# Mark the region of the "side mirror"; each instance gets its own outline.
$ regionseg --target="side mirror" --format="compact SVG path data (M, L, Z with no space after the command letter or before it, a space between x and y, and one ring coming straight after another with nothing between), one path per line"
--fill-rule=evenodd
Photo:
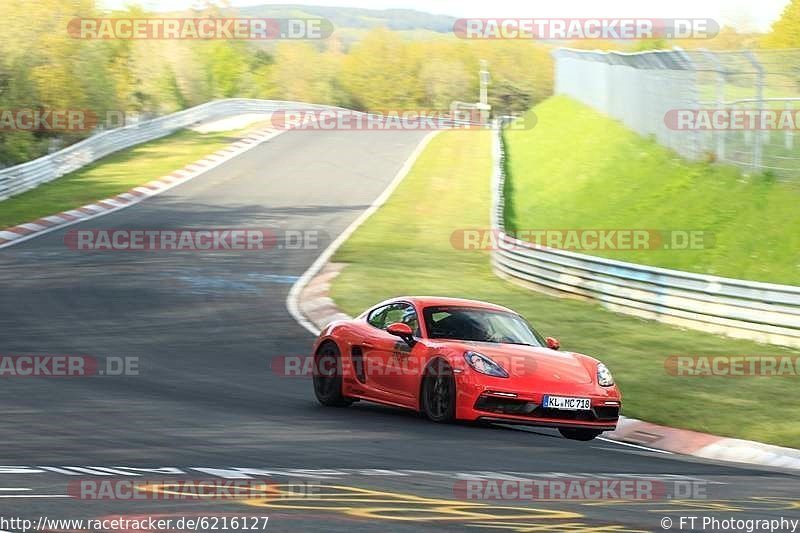
M409 325L404 323L397 322L389 325L386 330L389 334L397 336L401 338L408 344L412 347L416 342L413 337L413 331Z
M560 348L560 343L556 338L550 337L548 337L545 339L547 347L553 350L559 350Z

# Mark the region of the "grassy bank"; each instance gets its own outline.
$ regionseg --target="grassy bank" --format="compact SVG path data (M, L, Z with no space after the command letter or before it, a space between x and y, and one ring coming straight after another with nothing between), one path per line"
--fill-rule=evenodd
M633 251L598 250L586 252L614 259L723 276L800 285L800 180L781 182L764 175L745 177L733 167L686 161L653 141L637 135L617 122L565 97L555 97L536 107L537 126L528 130L513 130L506 133L509 167L506 225L509 230L570 229L643 229L665 231L701 231L706 238L704 248L696 250L652 249Z
M542 333L560 338L564 350L584 352L603 359L615 374L625 396L625 414L657 423L796 447L800 447L800 422L794 414L793 396L799 378L693 378L668 376L663 365L669 355L692 354L790 354L787 350L690 331L611 313L592 303L554 298L518 287L497 278L490 269L488 252L455 250L449 239L457 228L486 228L489 223L490 202L489 179L491 172L490 137L487 132L455 131L441 134L433 140L388 202L345 243L333 260L350 264L333 283L332 296L345 311L354 314L382 299L403 294L432 294L482 299L506 305L524 314Z

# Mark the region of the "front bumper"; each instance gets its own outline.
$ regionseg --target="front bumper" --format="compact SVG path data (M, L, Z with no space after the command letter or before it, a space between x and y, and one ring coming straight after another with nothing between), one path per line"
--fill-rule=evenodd
M457 418L469 421L480 421L552 427L584 428L610 431L616 428L622 407L620 395L616 387L602 388L594 385L588 386L543 386L541 392L524 392L513 388L502 382L488 384L472 382L458 384L457 406L456 413ZM556 410L542 407L543 397L547 394L571 397L591 398L591 409L582 411Z

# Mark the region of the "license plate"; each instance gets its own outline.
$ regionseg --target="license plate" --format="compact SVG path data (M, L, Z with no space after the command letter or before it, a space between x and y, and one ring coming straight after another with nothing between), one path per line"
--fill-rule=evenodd
M543 399L543 407L547 408L565 410L591 410L591 403L590 399L584 398L574 398L557 396L545 395Z

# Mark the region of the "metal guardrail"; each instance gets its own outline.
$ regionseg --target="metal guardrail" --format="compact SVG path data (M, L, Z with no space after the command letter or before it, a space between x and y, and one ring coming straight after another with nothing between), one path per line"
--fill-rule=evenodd
M338 111L348 114L369 116L379 119L383 116L339 107L301 102L251 99L225 99L205 103L176 113L99 133L56 152L22 164L0 170L0 201L21 193L53 180L115 152L145 142L154 140L196 123L222 117L248 113L267 113L275 111ZM470 121L456 118L449 121L454 127L473 125Z
M198 122L239 114L268 112L283 109L331 109L327 106L296 102L249 99L226 99L209 102L175 113L154 119L99 133L56 152L22 164L0 170L0 201L55 179L119 150L162 137Z
M493 201L492 224L499 234L497 250L491 256L496 274L537 290L598 301L605 307L611 310L688 328L771 344L800 348L800 287L739 280L634 264L545 247L517 239L505 233L503 220L504 202L503 192L505 154L502 131L498 128L494 138Z

